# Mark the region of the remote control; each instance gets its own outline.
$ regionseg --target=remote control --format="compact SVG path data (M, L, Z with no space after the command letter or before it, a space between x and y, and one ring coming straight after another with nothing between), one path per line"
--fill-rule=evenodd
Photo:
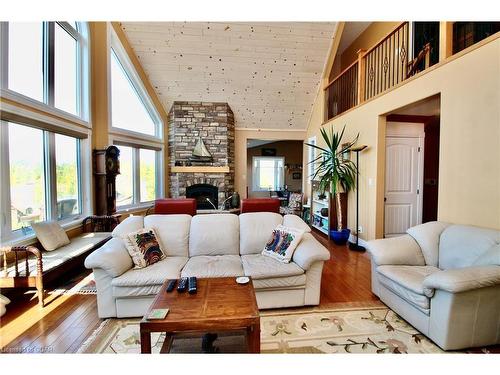
M185 292L187 288L188 280L188 278L186 277L182 277L179 282L177 287L177 291L180 292Z
M171 280L170 280L167 287L166 291L168 292L172 292L175 286L177 280L175 279Z
M188 284L188 290L189 294L195 294L197 291L197 281L196 277L189 277Z

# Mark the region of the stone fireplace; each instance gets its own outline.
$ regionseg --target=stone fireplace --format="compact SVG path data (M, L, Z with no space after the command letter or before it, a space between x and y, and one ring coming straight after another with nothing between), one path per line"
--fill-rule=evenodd
M214 209L204 198L209 198L217 207L223 200L234 192L234 114L227 103L175 101L169 113L169 176L170 196L174 198L193 197L197 199L199 209ZM211 160L199 162L193 161L193 151L201 139L211 156Z

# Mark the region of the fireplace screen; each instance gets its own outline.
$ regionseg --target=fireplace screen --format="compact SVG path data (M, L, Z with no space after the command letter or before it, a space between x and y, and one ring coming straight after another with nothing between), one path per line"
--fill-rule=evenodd
M215 205L218 209L218 187L208 184L194 184L186 188L186 198L195 198L197 202L197 209L214 209ZM206 200L208 199L213 203L214 207L213 205Z

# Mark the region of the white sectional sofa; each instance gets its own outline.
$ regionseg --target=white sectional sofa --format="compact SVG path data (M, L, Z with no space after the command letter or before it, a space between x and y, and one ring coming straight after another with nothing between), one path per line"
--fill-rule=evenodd
M319 305L321 278L323 263L330 258L329 252L311 235L309 227L298 216L288 215L282 216L276 213L261 212L236 215L229 214L185 215L155 215L128 218L114 229L112 239L88 256L84 263L86 267L93 270L97 288L98 313L100 318L113 317L136 317L143 316L165 279L177 279L184 276L195 276L199 278L250 276L256 291L257 302L260 309L310 305ZM168 256L164 260L142 269L134 269L132 261L120 236L144 227L155 229L160 241ZM260 254L275 227L280 224L304 230L306 233L295 251L291 262L286 264Z
M383 302L442 348L448 350L491 345L500 343L500 231L471 226L453 225L441 222L430 222L409 229L405 236L369 241L368 246L372 261L372 290Z

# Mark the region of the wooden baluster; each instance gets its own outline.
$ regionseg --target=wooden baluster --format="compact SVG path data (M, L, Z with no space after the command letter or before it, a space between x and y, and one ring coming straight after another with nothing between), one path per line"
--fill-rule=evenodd
M15 277L18 277L19 276L18 263L18 256L17 251L14 251L15 259Z
M26 276L29 276L30 274L28 258L29 258L29 254L28 251L24 251L25 257L25 270Z
M365 96L366 82L366 78L365 74L366 70L366 60L365 56L366 50L362 49L357 51L358 59L358 63L357 86L357 104L363 103Z

